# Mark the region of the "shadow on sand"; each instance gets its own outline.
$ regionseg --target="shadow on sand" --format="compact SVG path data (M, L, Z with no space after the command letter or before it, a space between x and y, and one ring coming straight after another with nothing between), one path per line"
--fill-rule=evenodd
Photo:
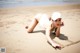
M60 34L60 36L56 38L59 38L60 40L64 40L68 41L68 37L63 34ZM42 32L45 36L45 30L37 30L39 31L35 31L32 33L37 33ZM50 36L50 37L52 40L56 37L55 33L51 33ZM55 49L49 42L48 43Z
M68 37L63 34L59 34L61 35L58 37L60 40L68 40ZM39 30L37 31L33 31L33 33L37 33L42 32L44 34L45 34L45 30ZM55 33L51 33L50 37L52 38L50 39L54 39L56 37Z
M33 33L37 33L41 32L41 33L45 34L45 30L40 30L36 31L33 31Z
M56 38L60 38L58 39L63 40L70 42L70 44L64 45L61 49L66 47L69 46L76 44L80 42L80 40L79 40L75 42L72 41L68 39L68 37L63 34L60 34L60 36ZM37 30L39 31L34 31L31 33L39 33L40 32L44 34L45 36L45 30ZM50 36L51 39L54 39L56 37L55 33L51 33ZM48 43L55 49L49 42Z

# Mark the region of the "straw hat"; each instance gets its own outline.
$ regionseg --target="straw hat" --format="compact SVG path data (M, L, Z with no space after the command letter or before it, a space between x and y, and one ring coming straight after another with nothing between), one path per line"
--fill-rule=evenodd
M51 17L52 17L53 20L55 20L59 18L61 18L61 13L59 12L53 12Z

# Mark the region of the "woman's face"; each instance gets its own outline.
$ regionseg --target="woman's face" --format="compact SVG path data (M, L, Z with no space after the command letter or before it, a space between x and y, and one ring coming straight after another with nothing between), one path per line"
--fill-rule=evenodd
M61 23L61 18L59 18L55 20L54 23L55 26L59 26Z

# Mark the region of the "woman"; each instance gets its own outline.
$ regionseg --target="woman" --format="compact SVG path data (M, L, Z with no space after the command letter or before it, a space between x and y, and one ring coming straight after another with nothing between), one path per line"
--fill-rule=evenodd
M28 27L27 32L29 33L33 32L34 28L36 27L38 23L43 27L44 27L46 32L46 36L48 41L53 47L58 48L56 47L61 48L61 46L53 41L52 40L50 37L51 32L55 30L56 28L55 34L58 38L60 34L60 29L62 25L63 27L63 22L61 22L61 18L62 20L61 15L59 12L54 12L50 18L47 14L37 14L33 20L30 26Z

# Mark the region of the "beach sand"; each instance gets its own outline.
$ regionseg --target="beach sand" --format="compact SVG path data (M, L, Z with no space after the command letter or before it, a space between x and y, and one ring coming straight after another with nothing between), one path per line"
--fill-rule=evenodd
M80 5L64 5L62 6L38 6L28 7L24 7L8 8L1 8L0 11L0 49L1 47L4 48L2 47L6 48L6 53L80 53ZM54 41L62 45L63 47L65 47L60 50L57 49L57 50L52 47L52 46L48 44L45 36L44 31L39 25L34 29L34 33L27 33L27 29L24 28L29 25L30 25L31 21L37 13L46 13L50 16L52 12L56 12L54 11L60 11L62 13L62 17L64 22L64 26L61 29L61 36L59 37L54 37L54 35L50 37L54 40Z

